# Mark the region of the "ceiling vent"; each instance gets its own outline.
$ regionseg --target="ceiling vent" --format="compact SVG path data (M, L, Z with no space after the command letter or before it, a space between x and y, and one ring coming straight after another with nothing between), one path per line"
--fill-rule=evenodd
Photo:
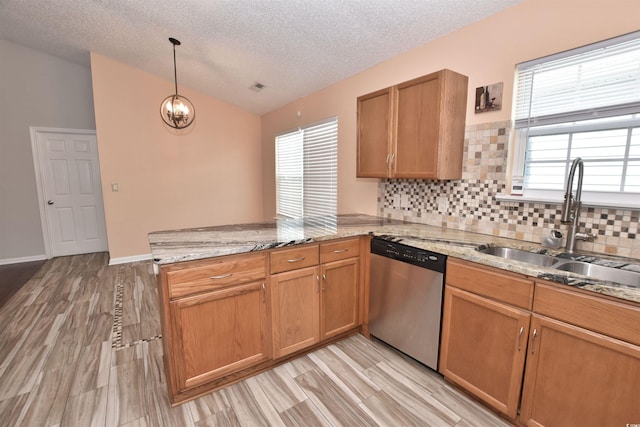
M266 87L264 86L266 85L261 84L263 83L255 82L254 84L249 87L249 89L255 92L259 92Z

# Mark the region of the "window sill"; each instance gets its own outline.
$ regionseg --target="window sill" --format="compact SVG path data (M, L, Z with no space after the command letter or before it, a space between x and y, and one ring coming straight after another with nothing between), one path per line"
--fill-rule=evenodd
M533 194L526 194L522 196L516 196L505 194L496 194L495 199L499 201L510 202L521 202L538 203L562 205L564 201L564 193L553 194L553 192L530 192ZM591 194L583 193L582 198L582 207L589 207L609 208L625 210L640 210L640 203L631 201L607 200L601 194L595 193Z

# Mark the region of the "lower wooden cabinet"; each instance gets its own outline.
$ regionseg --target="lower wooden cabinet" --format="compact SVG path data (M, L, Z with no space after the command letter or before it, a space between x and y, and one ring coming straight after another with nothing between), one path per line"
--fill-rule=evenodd
M514 419L517 414L526 354L528 333L531 314L527 311L504 304L452 287L446 287L444 299L440 372L448 379L458 384L494 408Z
M172 360L178 390L195 387L269 359L271 355L270 321L267 309L267 290L265 282L255 282L179 299L169 303L173 329Z
M273 341L274 357L278 358L296 352L319 342L320 338L319 315L319 267L310 267L272 275L271 281L272 287Z
M447 267L447 283L444 302L440 370L445 377L520 424L530 426L624 426L640 423L640 306L547 282L536 281L531 294L526 289L528 279L479 265L450 258ZM514 293L514 286L522 289Z
M522 400L521 421L530 426L622 426L640 422L640 347L565 323L534 314L531 329L531 338Z
M302 350L323 341L355 329L359 326L360 238L353 238L312 245L280 250L271 252L271 268L273 328L273 352L276 359ZM304 261L315 262L313 267L300 268Z
M271 276L272 289L273 341L274 358L279 358L311 346L322 341L357 328L359 324L358 309L359 258L351 258L332 262L316 267L312 267L280 273Z
M359 258L354 258L331 262L322 265L321 296L320 304L321 308L321 339L326 339L340 334L355 328L359 325L358 310Z

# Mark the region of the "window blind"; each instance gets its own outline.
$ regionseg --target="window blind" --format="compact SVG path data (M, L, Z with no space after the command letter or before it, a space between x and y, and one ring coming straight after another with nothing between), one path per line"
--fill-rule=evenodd
M588 191L614 193L634 193L640 191L640 157L637 149L640 130L640 31L616 38L521 64L517 65L516 88L516 102L514 106L515 126L517 130L517 144L523 148L522 167L514 167L516 174L524 176L525 189L549 191L563 190L571 161L580 156L585 163L584 189Z
M517 66L517 98L515 108L515 128L536 126L629 114L640 110L640 31L621 37L537 60L523 63Z
M335 215L337 210L337 118L333 118L327 121L311 125L299 130L281 135L276 138L276 196L277 214L289 217L307 217Z
M297 131L282 135L276 138L276 181L277 213L289 217L301 217L303 214L303 206L302 202L303 192L303 131Z

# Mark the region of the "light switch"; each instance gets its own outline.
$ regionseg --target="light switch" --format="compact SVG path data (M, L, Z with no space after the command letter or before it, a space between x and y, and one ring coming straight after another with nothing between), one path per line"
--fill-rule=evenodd
M111 186L112 192L118 192L119 190L118 183L112 183Z

